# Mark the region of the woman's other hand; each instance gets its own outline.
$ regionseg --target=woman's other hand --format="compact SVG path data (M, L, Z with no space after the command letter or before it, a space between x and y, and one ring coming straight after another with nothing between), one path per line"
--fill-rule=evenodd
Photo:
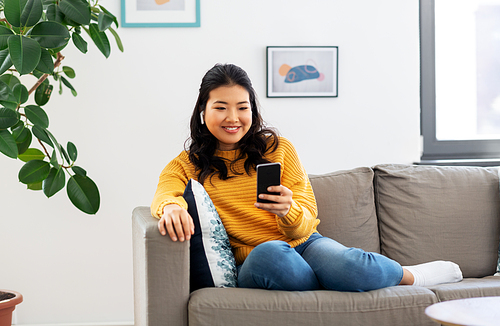
M194 224L193 220L186 210L176 204L170 204L165 206L163 210L163 214L158 223L158 228L161 234L164 235L168 234L173 241L179 240L181 243L185 240L189 240L194 233Z
M294 193L289 189L281 185L279 186L271 186L266 189L270 192L280 193L280 195L260 194L258 198L268 200L275 202L276 203L262 203L258 202L254 204L257 208L262 209L275 214L280 217L284 217L289 211L292 205L293 201L292 197Z

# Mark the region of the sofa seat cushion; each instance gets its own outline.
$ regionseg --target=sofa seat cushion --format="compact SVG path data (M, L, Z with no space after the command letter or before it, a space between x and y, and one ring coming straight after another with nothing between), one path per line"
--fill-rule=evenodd
M363 167L350 170L339 171L321 175L308 175L316 198L318 209L318 216L321 222L318 226L318 231L323 235L331 238L348 247L356 247L367 251L380 253L380 244L374 200L373 181L374 174L372 168Z
M201 289L192 293L188 307L189 321L190 326L219 325L271 325L275 326L308 325L435 325L424 313L425 308L438 301L435 296L429 289L418 287L398 286L378 290L360 293L328 291L312 291L296 292L235 288L209 288Z
M418 166L404 165L379 165L374 167L375 175L374 183L382 253L404 265L412 265L435 260L448 260L456 262L460 267L465 277L481 277L494 275L497 265L500 230L500 204L498 168Z
M460 282L456 283L451 283L434 286L427 288L435 293L439 301L444 301L476 297L496 296L500 296L500 276L488 276L490 277L478 278L467 278Z

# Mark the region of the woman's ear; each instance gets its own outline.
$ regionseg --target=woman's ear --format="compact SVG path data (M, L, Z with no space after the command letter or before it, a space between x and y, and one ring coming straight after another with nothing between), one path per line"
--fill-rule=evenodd
M200 111L200 116L201 124L203 125L205 123L204 120L204 111L202 111L201 113Z

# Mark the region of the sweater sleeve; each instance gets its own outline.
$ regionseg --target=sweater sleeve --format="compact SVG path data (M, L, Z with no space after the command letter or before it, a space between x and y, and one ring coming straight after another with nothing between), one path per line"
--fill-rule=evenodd
M319 223L317 216L317 209L315 197L307 174L301 163L297 153L293 145L287 139L279 139L284 147L284 156L282 159L283 165L282 184L293 192L293 202L288 214L281 218L277 217L278 225L283 234L293 239L301 238L310 235Z
M189 180L189 177L187 169L188 166L185 161L186 154L183 151L178 157L173 160L165 167L160 175L158 185L151 206L151 214L155 217L160 219L163 214L163 208L167 205L172 204L176 204L185 209L187 209L187 204L183 197L184 190Z

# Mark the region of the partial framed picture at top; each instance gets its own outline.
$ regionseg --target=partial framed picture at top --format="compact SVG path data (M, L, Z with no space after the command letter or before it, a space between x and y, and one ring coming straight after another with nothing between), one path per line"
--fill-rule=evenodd
M122 27L200 27L200 0L121 0L122 7L121 9Z
M267 97L338 97L338 46L267 46Z

